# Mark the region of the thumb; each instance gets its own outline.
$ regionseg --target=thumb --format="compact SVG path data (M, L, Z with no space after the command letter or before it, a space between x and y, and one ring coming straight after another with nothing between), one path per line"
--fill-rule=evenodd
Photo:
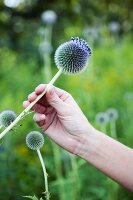
M46 94L46 97L49 104L56 109L57 112L60 112L64 110L66 105L66 103L62 101L56 93L53 86L50 86Z

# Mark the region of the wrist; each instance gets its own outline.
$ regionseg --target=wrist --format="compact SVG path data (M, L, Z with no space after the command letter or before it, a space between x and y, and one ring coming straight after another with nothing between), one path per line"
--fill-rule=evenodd
M74 154L86 160L88 160L88 156L91 156L96 153L99 146L98 135L97 130L92 126L88 123L88 126L83 134L80 134L79 138L78 139L78 143L75 149Z

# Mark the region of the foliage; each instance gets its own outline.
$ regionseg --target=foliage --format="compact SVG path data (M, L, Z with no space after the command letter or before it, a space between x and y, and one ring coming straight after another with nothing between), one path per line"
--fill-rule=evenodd
M56 47L63 42L67 41L72 36L81 36L88 41L93 51L89 66L82 74L72 76L66 75L62 75L57 81L55 85L71 93L89 120L96 128L101 129L95 122L96 113L104 112L110 108L114 108L118 111L119 117L116 123L117 136L119 141L132 148L133 144L132 136L133 130L132 122L133 108L133 98L124 98L127 93L133 93L132 87L133 83L132 75L133 71L132 65L133 61L132 52L132 48L131 23L130 0L126 1L103 1L99 3L99 0L91 1L86 0L82 1L78 0L74 1L65 1L56 0L50 1L45 4L44 1L37 0L26 6L22 5L15 9L5 7L1 0L0 7L1 11L0 16L1 33L0 46L0 112L6 109L14 110L18 115L22 110L22 101L26 99L28 94L33 91L37 85L48 80L44 76L44 71L43 60L39 53L38 48L43 37L37 34L40 27L45 25L41 24L40 19L41 13L46 9L54 9L58 15L58 19L53 29L52 45L53 43L52 53L46 55L44 62L50 55L52 66L52 74L56 73L57 69L55 66L53 57ZM74 200L98 200L96 199L106 200L113 189L115 190L117 186L113 185L106 176L84 161L69 154L56 145L46 137L44 150L42 147L42 154L44 155L46 167L49 175L49 188L52 200L65 200L69 199ZM41 168L38 159L36 155L25 146L25 137L28 132L38 129L37 125L32 121L32 113L18 124L14 131L10 132L0 145L0 200L8 200L12 199L17 200L22 199L22 194L31 195L29 198L38 198L34 194L41 199L43 187L43 180ZM112 33L108 28L108 21L117 20L121 26L121 31L117 34ZM118 188L118 199L131 200L133 195L120 186ZM95 39L92 34L85 35L84 30L89 27L93 27L97 32ZM107 128L107 134L111 135L110 127L108 123Z

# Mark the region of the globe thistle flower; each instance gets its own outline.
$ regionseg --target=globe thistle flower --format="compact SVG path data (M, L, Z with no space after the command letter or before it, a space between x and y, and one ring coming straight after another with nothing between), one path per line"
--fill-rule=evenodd
M127 92L126 92L124 96L125 100L129 101L133 99L133 92L129 92L131 91Z
M118 111L114 108L110 108L106 111L107 117L108 115L109 120L117 120L118 118Z
M41 164L43 171L45 184L46 194L46 200L49 200L49 196L48 185L47 174L44 162L41 154L40 149L43 146L44 142L44 138L42 134L40 132L36 131L34 131L30 132L28 135L27 133L26 139L26 143L29 148L33 150L36 150Z
M76 38L72 38L71 40L63 44L58 47L55 53L55 62L57 65L58 71L48 84L46 90L45 90L24 110L16 117L15 123L10 124L0 135L0 139L2 139L18 122L22 119L24 115L28 113L30 109L34 106L37 101L43 97L50 86L53 85L58 78L62 73L75 74L80 72L84 69L86 68L88 60L91 54L91 49L86 42L82 39Z
M110 22L108 26L111 32L114 33L118 33L120 30L120 24L117 22L113 21L111 22Z
M64 73L73 74L75 74L81 72L87 65L88 58L89 58L91 54L91 50L87 43L84 40L77 37L73 38L69 41L63 44L58 47L55 53L55 62L58 68L58 69L62 69Z
M53 25L56 21L57 20L57 16L55 12L51 10L46 10L48 11L44 11L41 16L42 22L45 24Z
M94 27L86 27L84 30L83 35L84 33L85 38L87 38L91 37L92 38L97 39L99 35L98 29Z
M100 112L100 113L97 114L95 120L97 124L107 124L109 119L108 118L107 114L105 113Z
M39 149L43 146L44 142L44 138L42 134L40 132L36 131L33 131L29 133L26 137L26 143L29 148L33 150L35 150Z
M16 112L14 112L11 110L5 110L1 112L0 115L0 125L1 127L5 127L5 128L9 126L16 118L17 117L15 113Z

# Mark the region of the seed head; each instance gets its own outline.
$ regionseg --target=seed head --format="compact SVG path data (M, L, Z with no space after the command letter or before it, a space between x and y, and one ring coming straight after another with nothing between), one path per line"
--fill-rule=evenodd
M17 116L16 116L15 112L14 112L11 110L4 110L4 111L0 113L0 125L6 128L7 127L15 120Z
M51 10L46 10L48 11L44 11L41 16L42 22L46 24L50 24L51 25L55 23L57 19L57 16L55 12Z
M96 115L96 119L95 120L97 124L107 124L108 122L108 117L106 113L103 113L101 112Z
M29 133L26 137L26 143L29 148L33 150L35 150L39 149L43 146L44 142L44 138L42 134L40 132L36 131L33 131Z
M114 108L109 108L106 112L108 116L109 120L117 120L118 118L118 111Z
M58 68L58 69L62 69L64 73L73 74L75 74L81 72L87 65L88 58L90 57L91 53L91 49L88 45L83 39L79 39L78 37L74 38L73 38L69 41L65 43L64 43L58 47L55 53L55 62Z

